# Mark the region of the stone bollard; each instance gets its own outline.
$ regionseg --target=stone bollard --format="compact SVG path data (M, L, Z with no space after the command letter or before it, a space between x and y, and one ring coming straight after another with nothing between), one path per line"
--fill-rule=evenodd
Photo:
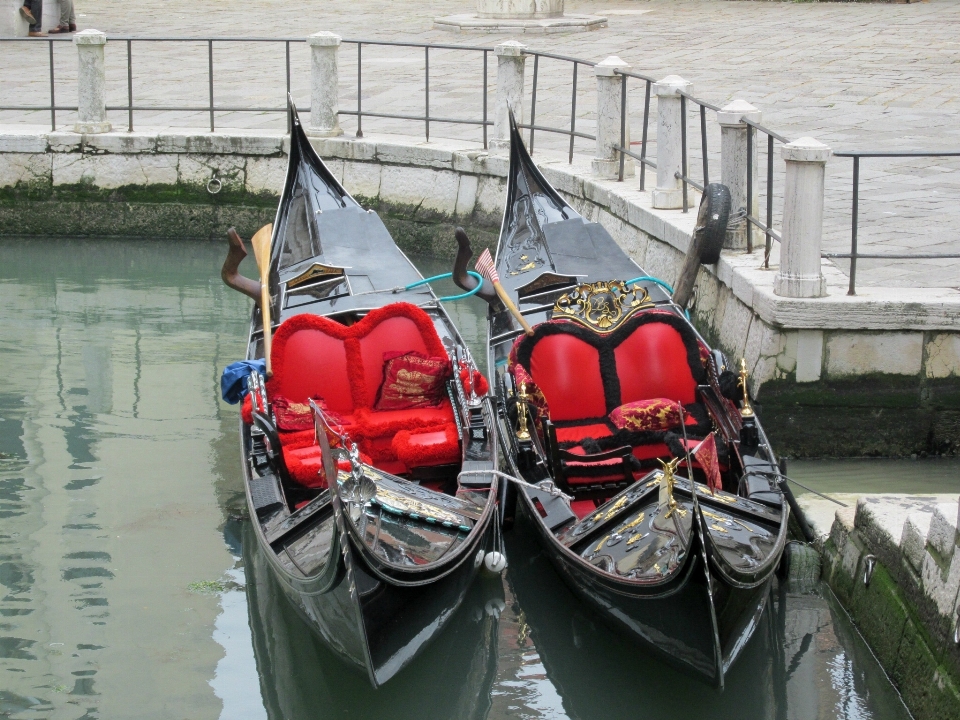
M653 85L658 101L657 150L657 186L652 192L653 207L660 209L672 209L682 207L682 183L674 174L682 171L681 99L677 92L693 93L693 84L676 75L670 75Z
M518 125L522 123L523 115L522 105L524 85L524 72L526 57L523 53L526 46L516 41L511 40L495 46L494 51L498 59L498 65L494 117L493 137L489 142L489 148L494 151L509 151L510 143L509 110L513 110Z
M74 127L75 133L103 133L110 132L112 128L111 123L106 119L105 98L105 80L104 47L107 41L106 33L92 29L86 29L75 34L73 40L78 52L78 120Z
M753 189L752 206L749 211L750 216L757 217L758 201L758 167L756 143L753 144L752 157L747 159L747 134L750 127L741 120L745 118L756 123L760 123L762 115L758 109L743 100L736 99L717 112L717 120L721 128L721 174L720 181L729 188L731 195L731 214L743 212L747 209L747 172L748 164L752 166ZM748 233L756 233L744 218L736 222L735 226L727 230L724 247L731 249L745 249L748 245Z
M594 67L597 80L597 114L596 155L592 162L592 172L604 179L615 179L619 177L619 153L615 148L621 144L622 77L616 74L615 70L630 71L630 66L618 57L612 55ZM624 164L624 177L634 176L635 166L633 158L626 157ZM630 143L629 120L625 126L624 147L629 149Z
M339 125L338 86L338 49L341 43L341 36L326 31L308 35L307 42L311 49L311 115L306 134L313 137L332 137L342 135L343 131Z
M826 282L821 272L821 243L823 219L825 165L832 152L829 147L812 138L805 137L782 146L782 156L786 163L780 268L774 280L774 293L781 296L800 298L822 297L826 295Z

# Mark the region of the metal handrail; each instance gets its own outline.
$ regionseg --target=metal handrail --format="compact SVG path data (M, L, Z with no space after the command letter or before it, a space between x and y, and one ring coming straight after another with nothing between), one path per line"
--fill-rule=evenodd
M645 189L646 166L656 168L656 164L646 158L649 121L649 111L651 90L652 86L656 81L651 77L629 71L614 69L613 74L621 76L621 113L620 144L613 147L619 154L618 182L622 182L624 178L625 158L629 156L639 161L640 165L640 174L639 183L641 192ZM626 147L626 138L627 116L626 108L627 90L627 77L643 81L645 85L645 96L642 129L641 150L640 155L636 155Z
M761 230L765 235L763 267L768 270L773 238L781 242L781 235L772 229L773 217L773 174L774 140L786 145L790 142L787 138L745 117L741 117L740 121L747 125L747 191L745 219L747 223L747 252L752 254L753 250L751 224ZM754 135L757 130L767 135L766 218L766 222L762 223L752 215L754 187L753 171L754 143Z
M425 136L429 141L431 124L475 125L481 129L484 149L488 147L488 128L495 123L488 116L489 54L495 49L487 46L360 39L347 38L340 42L357 45L357 109L339 111L340 115L357 117L357 137L363 137L362 124L365 117L423 122ZM216 112L286 113L286 107L254 107L218 106L215 102L214 43L283 43L285 52L285 83L287 95L291 90L291 43L307 43L305 37L247 37L111 36L110 41L126 43L127 77L127 104L106 106L109 111L127 111L127 130L134 131L134 112L209 112L210 130L214 132ZM134 103L133 78L133 42L155 43L160 42L203 43L207 46L208 100L206 106L143 105ZM578 66L595 67L597 62L548 52L524 50L522 54L534 57L530 122L519 126L529 132L529 151L533 154L536 132L545 132L569 136L568 162L572 163L576 138L596 141L596 136L576 130ZM364 45L424 49L424 115L364 111L362 103L362 51ZM430 114L430 55L432 49L483 53L482 117L478 119L441 117ZM753 252L752 226L765 234L764 267L768 267L773 239L781 241L781 234L773 228L773 169L774 143L787 144L789 139L743 116L740 121L747 126L747 251ZM620 144L612 146L619 156L618 180L623 181L625 158L631 157L640 163L640 190L645 190L646 167L657 169L657 163L647 157L651 91L656 79L636 72L614 69L613 73L621 77L621 123ZM688 212L688 185L702 191L709 182L709 166L706 130L706 110L721 111L718 107L678 90L681 103L682 169L674 176L681 180L683 191L683 211ZM960 253L879 254L858 252L859 191L860 159L865 158L928 157L960 157L960 151L911 151L854 150L833 152L836 157L850 157L853 161L853 186L851 222L851 248L849 253L821 253L824 258L850 260L850 278L848 294L855 295L857 259L959 259ZM569 128L551 127L536 122L540 58L570 63L572 72L570 121ZM51 129L56 130L56 111L78 111L78 106L57 105L54 54L54 43L73 43L70 37L27 38L5 37L0 42L46 42L48 48L50 105L0 105L2 111L49 111ZM639 155L626 146L627 121L626 107L628 78L644 82L645 89L641 147ZM751 214L756 181L752 161L758 131L767 135L766 216L764 222ZM687 102L695 103L699 107L703 172L703 184L689 177L687 147Z
M681 103L681 172L675 173L675 177L681 180L682 186L683 207L682 211L687 214L689 207L687 186L691 185L702 192L709 183L709 172L708 149L706 129L706 110L709 109L719 113L720 108L704 101L700 100L685 92L677 90ZM686 104L689 101L699 106L701 133L701 147L703 178L703 185L697 183L688 176L687 125L687 119Z
M901 254L859 253L858 248L860 162L861 158L931 157L960 157L960 151L932 151L920 150L898 151L866 150L862 151L834 151L835 156L852 158L853 162L851 228L851 246L850 253L822 253L821 257L832 259L850 259L849 283L847 295L852 296L856 294L857 259L960 259L960 253L927 253Z

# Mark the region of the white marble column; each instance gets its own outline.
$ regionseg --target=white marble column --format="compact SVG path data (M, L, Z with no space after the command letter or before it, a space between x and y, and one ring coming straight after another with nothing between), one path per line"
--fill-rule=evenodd
M339 124L338 107L338 50L341 43L341 37L331 32L319 32L307 37L307 42L311 49L311 115L307 135L314 137L330 137L342 135L343 131Z
M105 77L104 48L107 41L106 33L93 29L86 29L75 34L73 40L78 52L78 120L73 129L78 133L100 133L111 132L112 126L106 117L105 102Z
M476 0L477 18L494 18L498 19L507 18L554 18L564 16L564 0Z
M524 72L526 57L523 53L526 46L516 41L511 40L495 46L494 51L498 61L497 80L495 101L493 137L489 142L490 149L494 151L509 151L510 142L509 111L511 108L519 125L523 120L523 108Z
M653 85L658 101L657 150L657 185L652 192L653 207L660 209L672 209L682 207L682 182L674 176L682 170L681 99L676 91L681 91L691 95L693 91L693 85L679 76L671 74Z
M752 157L747 158L747 134L749 126L743 120L744 118L760 124L762 115L758 109L743 100L737 99L722 108L717 114L717 120L721 128L721 173L720 182L729 188L731 195L731 215L746 210L747 202L747 167L752 165L753 189L752 207L749 214L757 218L758 175L757 150L755 142L752 149ZM748 233L757 233L743 218L727 231L724 247L731 249L742 249L747 247Z
M615 147L621 145L622 77L614 71L630 71L630 66L619 57L611 56L596 65L594 69L597 80L597 114L596 155L592 162L592 170L594 174L606 179L615 179L619 177L619 154ZM624 177L634 176L635 166L633 158L626 157L624 164ZM627 121L624 131L624 147L629 148L630 142L629 112L626 112Z
M826 283L821 271L821 248L824 196L825 166L832 149L812 138L806 137L782 146L782 156L786 163L780 268L774 280L774 293L781 296L803 298L822 297L826 295Z

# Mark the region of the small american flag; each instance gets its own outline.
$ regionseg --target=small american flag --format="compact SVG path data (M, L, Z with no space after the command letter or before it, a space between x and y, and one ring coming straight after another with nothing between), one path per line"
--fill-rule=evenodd
M499 283L500 281L498 274L495 269L493 257L487 247L477 260L475 264L476 270L484 277L494 283Z

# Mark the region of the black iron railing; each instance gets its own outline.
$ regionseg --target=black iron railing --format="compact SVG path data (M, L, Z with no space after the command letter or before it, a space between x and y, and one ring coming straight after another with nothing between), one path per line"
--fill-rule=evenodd
M519 125L525 129L529 129L528 150L532 156L534 149L535 132L539 131L565 135L569 136L568 162L572 164L575 139L579 137L583 139L595 140L596 136L576 131L576 114L578 70L579 65L594 67L596 63L576 58L550 53L524 50L522 54L534 57L534 63L531 94L531 111L529 123ZM551 59L570 63L572 67L570 125L569 129L536 125L537 95L540 58Z
M618 181L623 182L624 176L625 157L636 159L640 166L639 186L641 191L645 189L646 166L656 169L657 165L647 157L647 152L649 132L650 101L652 85L656 82L653 78L637 73L615 70L613 74L621 76L621 112L620 143L615 148L618 152L619 160ZM633 153L626 145L627 125L628 121L627 112L627 88L628 78L639 80L645 83L644 107L642 125L641 150L639 154Z
M888 253L861 253L858 249L859 203L860 158L948 157L960 157L960 151L880 151L873 150L869 151L840 151L833 154L838 157L848 157L853 159L851 230L851 245L849 253L823 253L822 257L833 259L850 259L848 295L856 295L857 259L903 259L910 260L933 259L960 259L960 253L912 253L908 254Z
M480 129L483 147L488 148L488 128L493 125L488 112L490 47L372 40L343 39L341 44L357 46L357 98L355 110L340 110L339 115L356 116L358 138L363 136L363 118L383 118L423 123L425 137L429 141L432 124L474 125ZM253 43L284 44L285 93L291 92L291 44L306 43L305 37L285 38L110 37L110 41L125 43L127 104L106 106L108 111L126 111L128 131L134 130L134 112L200 112L208 114L210 131L216 130L216 114L225 112L286 113L285 102L273 107L228 106L215 103L215 43ZM207 103L203 105L145 105L135 103L133 77L134 43L200 43L207 47ZM596 141L596 136L577 130L577 99L579 66L594 67L596 62L551 53L523 50L524 54L534 58L530 105L530 122L520 126L529 132L529 151L533 153L537 131L565 135L569 138L568 162L572 163L576 138ZM363 50L365 46L420 48L424 54L424 111L422 115L376 112L363 109ZM747 125L746 215L748 252L753 252L752 227L765 234L764 266L768 268L773 239L781 241L781 235L773 226L774 144L790 142L785 137L744 117L741 121ZM439 50L460 51L482 55L482 114L479 118L431 116L430 53ZM646 167L657 169L657 163L648 157L651 90L655 79L638 73L613 70L621 79L621 115L620 144L615 146L619 159L618 180L624 180L624 161L629 156L640 163L639 187L645 189ZM716 106L679 91L681 105L682 168L675 175L683 185L683 212L689 210L688 185L702 191L709 182L709 167L706 110L719 111ZM850 259L849 295L856 294L857 259L960 259L957 253L878 254L859 252L858 245L860 158L935 157L960 157L960 151L840 151L835 156L853 158L851 230L851 248L849 253L822 253L826 259ZM537 124L538 94L541 58L571 64L570 128ZM69 37L50 37L41 40L33 38L0 38L0 42L46 42L48 47L49 81L49 105L0 105L0 111L49 111L51 129L56 130L57 111L78 111L77 106L57 105L54 44L73 42ZM628 122L627 107L628 78L644 82L644 104L640 153L635 153L627 145ZM698 106L703 179L702 185L691 177L688 166L687 129L688 102ZM754 177L754 156L757 144L756 132L766 135L766 154L765 221L752 214L754 197L759 189L758 178ZM302 112L310 112L310 107L301 107Z
M681 114L681 171L675 174L676 178L682 181L683 213L687 213L689 209L688 196L688 184L702 192L709 183L709 172L708 147L706 125L706 110L709 109L715 112L719 112L720 108L678 90L677 93L680 97ZM687 127L687 102L691 102L699 107L699 111L701 134L701 145L703 180L701 185L689 177L688 160Z
M740 120L747 125L747 170L746 193L747 251L753 253L752 231L751 224L765 233L765 243L763 267L769 269L769 260L772 248L772 239L779 241L783 240L780 233L773 229L773 206L774 142L789 143L788 139L757 123L744 117ZM756 141L755 134L758 130L767 136L766 196L766 215L765 222L759 221L752 213L756 182L753 176L754 168L754 156L756 152Z

